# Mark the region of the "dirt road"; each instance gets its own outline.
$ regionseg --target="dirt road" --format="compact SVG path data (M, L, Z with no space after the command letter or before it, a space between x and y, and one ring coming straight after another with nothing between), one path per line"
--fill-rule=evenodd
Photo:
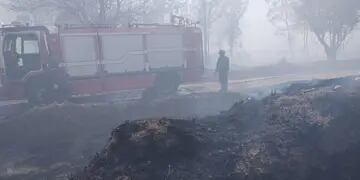
M262 89L270 92L268 88L273 88L277 85L285 84L286 83L300 81L317 79L319 80L323 79L327 79L350 76L354 75L359 74L359 72L353 71L346 71L342 72L327 73L315 74L307 74L303 75L295 74L288 74L281 76L268 76L264 77L234 80L229 80L229 91L236 93L243 93L246 95L253 95L254 91L258 93ZM201 82L199 83L192 83L181 85L178 93L181 95L186 95L196 93L211 93L216 92L221 88L217 82ZM117 93L110 97L102 99L102 101L113 103L125 102L132 102L137 100L141 98L142 90L130 90ZM13 105L26 103L26 100L15 100L11 101L0 101L0 117L5 108L1 108Z
M290 74L279 76L272 76L249 79L231 80L229 82L229 91L234 92L248 94L250 93L250 96L255 91L259 91L260 89L271 90L268 88L276 88L277 84L281 86L278 88L282 88L281 84L284 84L298 81L315 80L329 79L343 77L352 76L360 73L356 71L346 71L342 72L327 73L311 74L301 74L303 75L296 74ZM198 83L182 85L180 88L180 93L198 93L213 92L217 92L220 88L219 83L215 82L205 82L203 83Z

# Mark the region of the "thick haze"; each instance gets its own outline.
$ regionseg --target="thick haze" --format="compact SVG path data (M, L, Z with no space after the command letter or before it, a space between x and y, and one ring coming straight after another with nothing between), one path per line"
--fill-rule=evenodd
M276 30L267 18L268 6L264 0L250 0L249 6L243 18L241 26L243 33L241 37L242 40L243 50L250 55L246 59L238 60L234 57L238 64L251 66L255 65L270 64L277 63L282 57L286 57L289 61L297 63L320 60L325 60L326 58L322 47L311 33L309 33L309 43L308 48L305 48L302 41L303 33L295 34L295 57L292 59L288 48L286 36L275 35ZM358 49L360 46L360 31L355 29L354 31L345 42L346 48L341 48L339 51L339 59L354 59L360 57L360 52Z
M245 52L250 53L248 62L244 59L239 62L240 64L245 65L249 65L270 64L276 62L279 58L279 56L288 56L288 50L287 41L285 36L275 36L276 29L268 20L267 15L268 7L264 0L251 0L248 8L246 13L243 18L242 22L241 27L243 31L242 37L242 42Z
M2 6L0 6L0 23L2 23L3 25L3 23L7 24L11 22L15 19L16 16L15 16L14 12L9 11L9 10ZM0 3L7 2L4 0L0 0Z
M283 35L275 35L276 29L272 23L268 19L267 15L269 8L265 0L250 0L246 11L244 15L241 19L240 28L242 32L239 38L240 43L234 47L233 63L243 66L251 66L273 64L279 62L281 58L285 58L291 62L306 62L320 60L325 60L326 58L323 48L311 32L309 34L308 46L306 47L303 40L304 35L303 32L297 32L292 34L294 41L294 56L291 56L288 46L287 37ZM340 48L338 56L338 59L352 59L360 57L360 52L358 48L360 45L360 33L356 28L345 42L346 48ZM213 24L210 44L212 57L212 61L214 61L215 56L218 49L224 49L228 50L230 48L223 42L221 42L222 36L225 32L221 28L224 23L220 20ZM3 7L0 7L0 21L3 23L8 23L16 19L15 13L10 11ZM198 10L193 9L189 11L197 12ZM6 0L0 0L0 2L4 2ZM213 66L212 62L208 66Z

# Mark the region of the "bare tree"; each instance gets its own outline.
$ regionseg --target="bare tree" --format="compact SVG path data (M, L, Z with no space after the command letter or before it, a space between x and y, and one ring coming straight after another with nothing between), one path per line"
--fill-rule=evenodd
M295 27L298 27L299 22L296 18L294 7L295 4L298 3L298 0L265 0L269 5L269 10L267 14L268 17L270 21L277 29L277 34L284 35L284 33L287 37L288 45L291 56L294 56L293 42L292 33Z
M106 24L119 23L123 17L130 22L141 19L142 20L146 17L150 17L155 14L159 16L164 15L160 13L170 13L175 8L181 5L183 1L169 0L12 0L7 5L11 9L18 12L36 13L45 8L53 10L54 13L70 15L75 18L81 23L86 24Z
M230 51L233 51L233 48L236 43L237 38L241 31L239 26L240 19L243 15L248 4L248 0L198 0L197 4L199 9L200 18L202 23L204 36L204 51L206 57L208 58L210 50L211 31L215 22L222 19L225 19L227 23L224 27L227 32L224 36L228 42L230 47Z
M360 1L356 0L265 0L271 4L271 8L269 13L270 19L274 22L282 21L289 33L289 27L296 24L303 23L304 27L308 27L314 33L318 40L324 48L328 60L333 61L337 59L337 54L338 50L358 23L360 19L359 18ZM292 21L289 21L290 17Z
M219 11L219 4L222 2L219 0L198 0L197 4L199 11L199 15L200 15L199 19L201 19L201 24L203 28L204 44L204 49L205 59L207 59L209 58L210 48L210 31L213 23L220 17L217 11L218 9Z
M311 30L316 36L319 42L321 43L325 50L328 60L333 61L337 60L337 54L338 50L347 38L359 21L359 0L302 0L300 5L297 7L297 11L301 18L303 18L308 24Z
M227 26L225 28L227 39L228 44L230 48L230 54L233 54L233 51L236 44L241 33L240 22L241 18L244 14L247 8L249 0L227 0L223 5L224 7L222 8L224 12L223 16L227 22Z

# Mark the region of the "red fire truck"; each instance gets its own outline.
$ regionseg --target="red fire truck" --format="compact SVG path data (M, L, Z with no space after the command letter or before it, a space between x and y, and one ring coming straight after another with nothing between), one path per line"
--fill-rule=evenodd
M143 89L153 87L164 90L171 91L176 90L181 82L200 81L204 67L202 48L202 34L200 29L194 25L138 25L126 27L102 25L98 26L58 26L53 33L48 28L41 26L6 26L1 29L1 60L0 64L2 84L0 90L1 99L26 99L34 103L46 103L64 99L70 95L92 95L105 94L124 90Z

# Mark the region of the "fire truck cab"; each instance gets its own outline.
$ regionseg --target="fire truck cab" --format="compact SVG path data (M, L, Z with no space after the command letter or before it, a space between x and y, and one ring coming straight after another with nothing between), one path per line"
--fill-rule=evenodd
M143 89L155 87L172 91L176 90L181 82L197 81L201 79L204 67L202 49L202 33L196 26L178 25L154 25L134 25L129 27L107 26L60 26L56 28L56 32L49 32L48 28L41 26L25 26L3 27L1 31L1 60L0 64L2 85L0 89L0 96L4 99L27 99L32 102L39 103L47 103L62 99L72 95L93 95L110 93L124 90Z
M35 77L35 74L43 74L44 70L48 67L48 63L50 63L51 55L50 48L47 43L47 39L50 35L47 28L40 26L29 27L27 26L10 26L1 28L1 54L0 58L1 86L0 93L1 99L23 99L27 97L25 83L29 83L29 77Z

